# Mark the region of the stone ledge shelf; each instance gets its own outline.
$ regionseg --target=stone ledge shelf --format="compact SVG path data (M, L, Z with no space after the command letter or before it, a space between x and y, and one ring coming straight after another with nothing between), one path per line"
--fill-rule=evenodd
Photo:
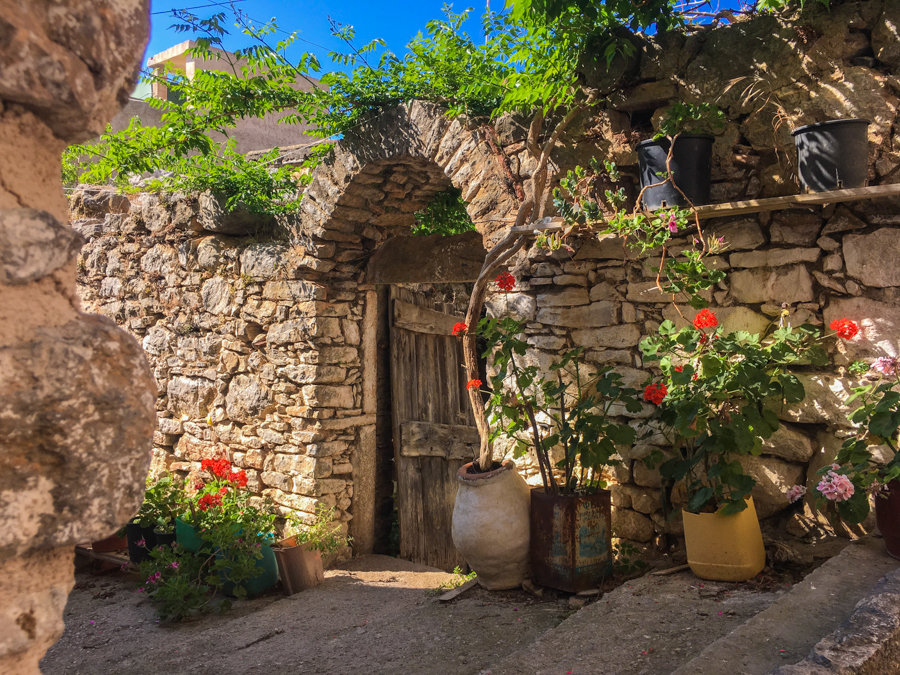
M705 205L697 207L697 214L700 219L707 219L785 209L797 206L813 206L833 203L858 201L883 197L900 195L900 184L891 184L848 189L836 190L826 192L801 194L735 202Z
M900 196L900 183L849 189L835 190L826 192L802 194L708 205L696 207L698 218L702 220L786 209L798 206L813 206L833 203L848 202L894 196ZM537 231L552 233L563 230L565 222L561 217L546 217L530 225L512 227L509 231L525 234Z

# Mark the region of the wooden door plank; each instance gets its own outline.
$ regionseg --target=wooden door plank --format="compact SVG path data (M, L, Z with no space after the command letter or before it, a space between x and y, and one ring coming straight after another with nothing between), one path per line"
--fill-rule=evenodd
M451 336L454 324L461 321L460 317L452 316L430 309L418 306L414 304L395 299L393 311L394 326L417 333L445 336Z
M406 457L432 456L452 460L472 461L479 449L479 436L476 428L467 426L440 424L416 421L402 422L400 428L401 444L400 456Z

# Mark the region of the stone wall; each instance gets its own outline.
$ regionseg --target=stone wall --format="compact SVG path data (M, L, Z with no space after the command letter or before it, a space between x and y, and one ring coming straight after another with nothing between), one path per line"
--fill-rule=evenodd
M524 146L526 124L512 116L495 124L502 155L494 152L481 125L443 117L436 108L419 102L385 111L381 117L347 134L315 173L298 212L274 240L272 224L250 236L247 223L226 217L205 197L114 196L108 192L80 191L71 200L72 220L89 241L81 256L81 293L88 307L113 318L141 339L158 379L156 465L191 473L201 457L224 453L249 471L253 489L285 508L310 514L318 501L337 506L361 553L374 547L375 486L379 430L377 342L380 293L364 280L367 262L386 238L407 233L415 211L451 183L461 189L475 224L490 243L519 205L516 182L527 186L533 167ZM563 138L553 157L561 171L594 157L614 159L625 175L636 175L635 142L649 136L664 107L676 100L716 101L728 118L713 147L713 202L796 193L789 127L841 116L870 118L870 184L896 182L900 165L894 139L900 54L889 38L900 13L890 2L836 4L831 13L812 6L790 21L766 15L689 36L664 35L642 44L614 83L586 73L586 81L613 93ZM898 200L887 199L712 221L707 227L730 246L716 261L730 275L709 296L726 329L764 330L787 305L792 321L825 324L844 315L863 324L863 335L833 354L837 368L856 358L896 353L899 279L891 263L897 248ZM520 315L529 317L530 360L545 364L574 343L585 346L587 363L612 363L636 386L653 373L642 365L637 344L666 318L682 320L674 306L655 289L656 262L636 258L614 239L581 238L553 255L534 249L520 255L514 267L522 289L511 298ZM761 516L786 515L785 488L810 478L835 450L848 425L840 401L851 382L835 370L801 369L808 400L781 413L786 425L746 467L761 482L755 494ZM642 461L657 438L624 452L614 496L617 532L626 539L646 543L679 525L662 521L656 477ZM790 529L799 535L815 523L812 511L791 515Z
M868 185L897 183L900 164L895 133L900 58L892 32L900 20L900 9L893 3L867 2L835 5L830 13L811 7L787 21L773 16L761 16L691 36L664 35L641 45L637 56L624 66L609 102L583 123L556 153L562 171L593 157L615 160L626 175L636 176L634 144L648 136L668 105L677 100L716 102L726 114L725 128L714 132L712 202L722 202L797 193L791 127L848 116L870 119ZM853 384L842 369L853 360L898 354L900 279L892 263L900 249L900 201L891 198L706 221L705 232L726 239L729 248L712 262L729 275L707 297L727 330L765 331L787 307L792 322L826 326L836 318L848 317L862 325L862 335L850 342L827 340L835 366L828 369L798 368L808 395L803 403L778 412L784 427L763 446L763 455L744 459L745 469L759 481L753 495L761 518L772 518L798 537L825 523L811 509L816 470L830 461L850 427L842 401ZM551 254L535 249L520 256L515 268L522 290L510 299L517 312L528 319L529 361L545 365L571 346L583 345L588 364L613 364L632 386L644 383L655 371L643 367L637 344L666 318L682 325L697 313L685 304L675 305L655 288L659 257L640 259L616 238L570 240L571 250ZM680 521L666 523L660 510L659 477L642 462L652 448L665 446L660 435L622 452L623 464L615 470L614 526L620 536L641 543L656 540L663 532L681 534ZM508 154L521 153L525 126L508 117L499 124ZM790 511L783 491L795 483L806 483L810 493L802 512ZM607 75L587 76L596 87L611 86ZM540 482L532 459L524 463L532 483ZM671 242L674 253L690 246L689 236ZM647 406L632 422L637 428L651 412Z
M67 210L61 183L61 154L66 145L96 137L121 106L136 82L140 58L150 30L148 0L53 1L0 0L0 199L0 411L0 597L0 671L6 675L38 675L38 662L63 630L62 612L74 579L74 544L104 538L119 529L140 508L153 424L152 378L138 343L106 318L82 314L75 290L75 258L83 239L65 225Z
M453 182L467 192L473 218L482 218L508 199L504 179L478 134L446 119L434 107L417 104L391 113L357 138L340 143L305 195L300 214L282 222L223 213L216 201L204 195L117 195L110 189L78 188L70 197L70 221L88 241L79 258L79 291L85 308L112 318L141 340L157 381L157 429L154 439L154 470L168 469L186 476L198 471L201 458L224 455L248 472L248 489L272 500L283 512L294 511L310 519L318 503L335 507L359 554L375 548L379 414L376 398L380 370L376 359L379 305L377 287L363 282L367 260L387 237L408 233L416 211Z
M360 446L362 430L361 324L365 307L358 296L324 286L315 271L304 268L304 249L289 242L289 232L269 219L246 218L238 227L221 218L215 203L184 195L139 195L131 199L107 189L81 188L70 196L72 224L87 240L78 262L80 296L86 309L113 318L140 339L156 379L157 429L154 435L153 471L169 470L191 478L203 458L224 456L248 472L248 489L272 500L277 506L312 517L317 503L337 507L344 522L350 521L352 449ZM243 230L243 235L215 233L203 229L204 224L212 229ZM308 341L315 337L328 344L312 350ZM319 253L330 245L321 243Z

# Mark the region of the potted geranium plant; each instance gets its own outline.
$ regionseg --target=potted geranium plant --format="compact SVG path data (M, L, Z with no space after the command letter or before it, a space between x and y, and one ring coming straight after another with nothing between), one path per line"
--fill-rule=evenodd
M190 541L191 547L202 551L210 551L216 559L212 567L223 579L223 591L241 598L258 594L277 583L277 564L270 545L274 540L274 515L252 503L250 493L244 489L248 480L244 470L235 470L226 458L202 460L200 469L211 477L207 482L197 481L194 494L187 500L187 509L182 516L186 541L193 534L200 542ZM181 529L178 542L182 542Z
M765 337L742 331L723 334L715 313L705 308L694 317L692 325L679 330L671 320L660 325L658 336L646 337L640 345L646 363L658 362L663 381L647 385L644 398L658 405L656 419L671 442L671 452L655 451L645 460L650 467L657 466L667 486L663 496L668 504L674 485L684 486L685 496L683 514L688 563L700 578L736 581L752 578L765 566L765 553L751 494L756 480L744 473L739 457L761 452L761 440L770 437L779 427L779 419L770 406L799 402L804 398L803 385L788 369L802 359L822 365L828 361L817 341L818 332L814 327L782 325Z
M343 534L339 523L334 522L335 508L319 504L312 524L308 525L295 515L289 517L286 532L292 534L281 541L274 551L278 563L279 573L287 595L291 595L322 583L324 578L323 556L329 556L350 543L351 538Z
M844 440L834 462L821 468L818 473L821 477L815 489L817 500L821 503L834 503L840 517L850 523L862 523L870 514L869 494L875 495L876 522L891 556L900 559L900 456L898 452L898 434L900 424L900 359L891 355L875 358L871 365L859 360L849 367L850 373L862 377L860 382L845 401L844 405L859 404L848 417L856 426L856 432ZM833 321L830 327L839 338L851 340L859 333L859 325L845 318ZM790 501L798 501L806 492L805 487L797 485L787 491Z
M175 539L175 519L183 505L183 492L170 474L166 473L155 480L148 477L144 500L138 513L126 527L128 542L129 556L132 562L137 564L147 559L150 551L158 545L170 545Z

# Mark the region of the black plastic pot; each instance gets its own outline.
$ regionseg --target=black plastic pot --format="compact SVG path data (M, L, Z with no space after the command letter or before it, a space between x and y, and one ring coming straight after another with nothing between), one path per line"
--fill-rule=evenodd
M154 530L154 534L156 541L156 546L170 546L176 542L176 535L175 531L166 532L158 530Z
M681 134L676 139L671 164L672 177L663 184L646 190L643 194L642 203L645 208L653 210L663 207L687 207L688 203L679 191L672 184L673 178L678 187L695 206L709 203L710 193L711 156L714 136L703 134ZM666 161L670 146L668 137L657 140L642 141L637 147L640 172L641 188L660 182L666 173Z
M846 119L829 121L800 127L792 132L798 153L798 170L801 189L807 192L820 192L861 187L865 184L868 162L867 119Z
M126 526L126 535L129 558L132 563L137 564L149 559L151 550L156 546L156 538L153 527L143 527L135 522L129 522ZM145 546L139 546L137 542L143 539L145 542Z

